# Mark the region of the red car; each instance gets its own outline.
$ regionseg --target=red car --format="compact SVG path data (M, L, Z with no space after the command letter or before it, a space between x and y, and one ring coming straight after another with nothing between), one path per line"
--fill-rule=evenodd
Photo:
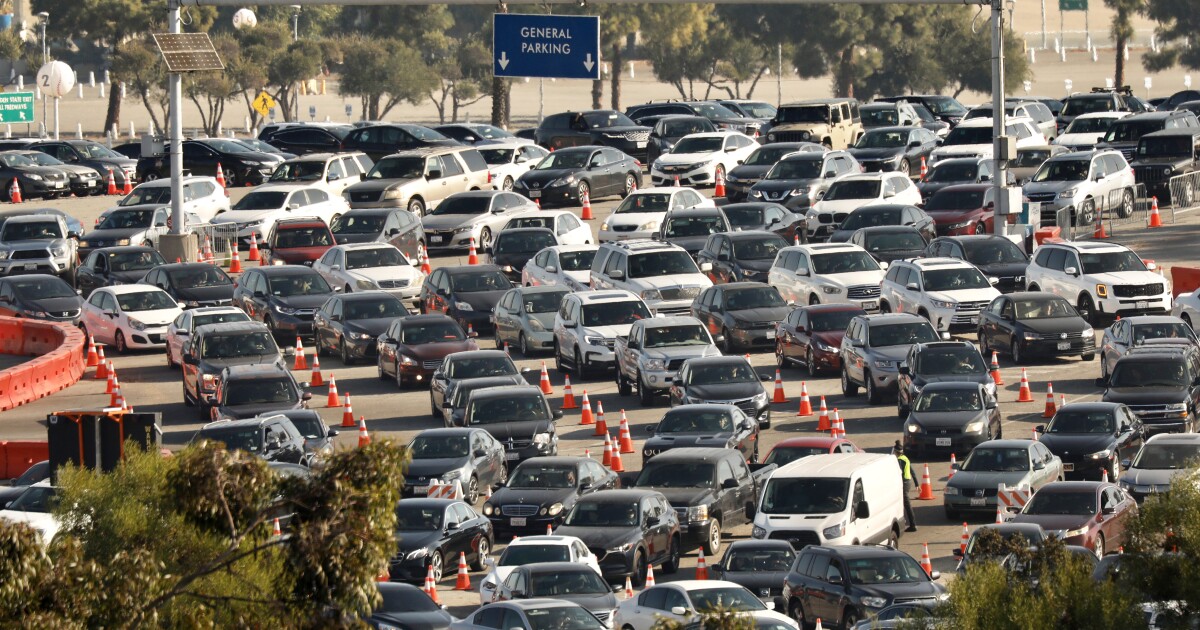
M822 436L814 437L798 437L785 439L772 448L763 461L764 464L775 464L782 466L798 459L811 455L862 452L855 444L843 438L835 438Z
M783 320L776 324L776 341L775 352L778 366L782 368L794 363L804 365L813 377L820 372L837 372L841 366L839 355L840 345L847 326L854 317L866 313L860 308L847 304L827 304L806 306L795 309Z
M992 233L994 206L994 190L991 184L963 184L946 187L938 191L926 200L923 210L935 220L937 236L951 236ZM1009 218L1010 224L1015 222L1015 215Z
M1040 525L1045 531L1062 539L1065 544L1087 547L1100 557L1111 551L1117 551L1125 542L1127 520L1136 515L1138 510L1136 500L1116 484L1102 481L1061 481L1049 483L1037 491L1020 513L1009 521L1013 523L1032 523Z
M278 221L266 239L268 264L301 264L310 266L335 244L335 240L330 229L323 220L315 218L298 218Z
M395 319L377 341L379 354L377 360L378 376L382 379L394 378L399 388L403 389L412 384L427 383L435 370L440 367L445 356L458 352L478 350L475 340L477 333L465 333L457 322L442 314L404 316Z

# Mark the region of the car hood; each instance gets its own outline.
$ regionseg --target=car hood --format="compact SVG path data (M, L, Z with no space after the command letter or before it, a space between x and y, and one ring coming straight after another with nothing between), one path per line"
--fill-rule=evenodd
M134 270L132 271L109 272L108 277L114 280L119 284L131 284L136 283L146 276L149 270Z
M653 435L646 440L644 445L645 449L664 449L686 447L725 447L734 434L730 432L700 434L672 433L668 435Z
M370 179L361 181L346 188L347 193L358 192L382 192L386 190L398 188L418 180L418 178L398 179Z
M442 215L429 215L422 218L422 222L424 229L428 231L435 230L447 230L462 226L471 225L493 215L489 213L475 215L448 214Z
M1032 523L1040 525L1048 532L1077 529L1082 527L1092 520L1091 516L1077 515L1037 514L1018 514L1007 522L1014 523Z
M485 312L491 312L507 289L479 292L461 293L457 293L453 296L456 301L461 301L471 305L474 310Z
M1000 483L1009 486L1016 486L1029 484L1029 471L1002 472L984 471L976 472L959 470L954 472L952 479L947 482L948 486L960 488L996 488Z
M715 152L702 152L698 153L670 153L659 156L658 160L661 165L688 165L710 160L714 158L716 154Z
M276 296L274 300L287 306L300 309L315 309L321 306L331 297L332 293L328 294L298 295L284 297Z
M520 176L519 181L528 184L537 184L542 186L562 177L579 173L583 169L574 168L564 169L530 170Z
M646 488L655 490L663 494L674 507L685 507L702 504L705 500L711 497L712 491L707 488L678 488L646 486L635 486L638 488Z
M826 212L831 213L846 212L848 213L859 208L884 203L883 199L874 198L866 199L822 200L816 203L814 207L815 212L819 213Z
M1070 188L1078 188L1082 186L1086 186L1090 183L1086 181L1054 181L1028 182L1024 184L1024 194L1052 192L1057 193Z
M349 271L348 274L359 279L365 279L373 281L406 279L412 282L416 276L416 272L412 266L397 265L393 266L362 268Z
M647 358L654 359L687 359L708 356L719 356L720 352L715 345L710 344L705 346L682 346L644 349L643 353Z
M926 210L927 214L934 219L936 225L943 225L956 223L967 220L983 211L981 208L971 208L969 209L937 210Z
M273 355L263 355L217 358L205 358L201 359L199 367L200 373L209 374L220 374L224 368L237 365L251 365L268 364L277 362L281 363L282 355L277 354Z
M1130 388L1112 387L1105 391L1102 398L1103 402L1118 402L1130 405L1147 404L1173 404L1187 401L1187 390L1182 387L1138 387Z
M53 166L53 168L69 173L81 175L85 175L89 173L94 174L98 174L95 168L74 164L62 164Z
M986 372L977 374L937 375L913 375L913 382L922 385L931 383L954 382L960 382L985 384L993 382L991 376Z
M696 273L692 274L679 274L668 276L660 276L641 278L635 278L634 280L640 283L656 289L673 288L698 287L706 288L712 285L711 280L705 275L701 273Z
M1114 284L1127 284L1140 285L1155 284L1164 285L1164 278L1155 272L1147 271L1124 271L1126 272L1104 273L1097 273L1085 274L1088 279L1092 279L1095 283Z
M410 459L405 477L411 478L415 477L420 481L434 477L439 477L452 470L460 469L470 462L467 456L460 457L425 459Z
M52 313L72 311L79 311L82 304L82 298L74 295L70 296L47 298L32 300L23 300L21 301L34 310L39 310Z
M563 525L555 529L554 534L560 536L573 536L580 539L588 548L612 548L633 540L640 539L640 531L635 527L626 526L618 527L586 527Z
M512 252L510 253L491 254L489 257L490 263L502 267L522 268L537 252Z
M1168 485L1177 477L1193 474L1194 470L1185 468L1177 469L1145 469L1129 468L1121 477L1122 481L1139 485Z
M350 244L374 242L380 239L380 235L376 233L342 233L340 234L335 234L335 240L337 244Z
M1095 145L1104 137L1105 133L1101 132L1099 133L1067 133L1059 135L1056 140L1055 144L1066 146Z
M650 221L662 222L666 214L666 211L656 211L652 212L623 213L610 215L606 222L609 226L626 225L640 226L640 225Z
M522 504L531 505L549 505L560 502L564 503L576 494L576 490L572 488L514 488L502 487L494 492L491 502L495 505Z
M906 358L911 346L902 344L902 345L882 347L883 348L870 348L868 353L872 360L883 360L902 361Z
M935 193L949 186L953 185L975 183L971 181L945 182L930 182L917 182L917 186L923 197L927 199Z
M368 620L407 630L445 630L456 619L444 610L423 612L374 612Z
M219 214L211 221L214 223L249 223L267 219L274 214L282 211L282 209L264 209L260 210L230 210Z
M422 360L430 360L443 358L448 354L475 349L473 342L469 339L465 340L460 340L430 343L411 346L404 346L406 352Z
M687 396L707 401L739 400L751 397L765 392L761 384L748 382L749 383L731 383L700 385L686 385Z
M1071 317L1045 318L1040 319L1026 320L1021 322L1025 327L1034 332L1050 334L1053 333L1061 333L1078 332L1086 329L1091 326L1081 317Z
M737 322L777 322L786 318L792 308L785 306L779 307L766 307L734 311L729 313Z
M368 334L377 337L386 331L389 326L394 320L394 318L370 318L372 319L353 320L344 324L346 328L350 330Z
M975 265L985 276L1006 277L1022 276L1026 274L1028 262L1023 262L1019 263L998 263Z
M606 593L576 594L559 594L554 596L553 599L561 600L574 603L587 610L594 613L602 613L607 614L615 608L617 604L616 596L611 592Z
M862 591L863 595L871 596L871 595L898 600L929 598L934 598L945 591L945 588L935 582L929 582L922 582L887 584L857 585L856 588Z
M828 274L821 276L828 280L832 280L844 286L867 285L877 285L881 283L886 272L881 269L879 270L861 271L846 273L832 274Z
M227 285L195 287L183 289L175 289L174 292L180 300L187 301L201 301L224 300L232 299L234 288L232 283ZM138 272L143 275L147 272Z
M132 239L137 235L144 234L148 228L109 228L89 231L82 239L87 241Z
M532 421L508 422L492 424L473 425L473 427L485 430L499 441L504 442L510 438L519 439L529 439L535 434L553 431L553 423L549 420L530 420Z
M245 419L252 418L261 414L276 412L299 408L299 402L290 404L282 403L268 403L241 405L221 405L220 410L224 416L231 416L237 419Z
M13 510L0 510L0 519L25 524L38 531L42 537L43 544L49 544L54 538L61 525L52 514L40 512L29 512Z
M615 339L616 337L627 336L632 328L632 324L625 324L621 325L601 326L585 326L585 334L592 334L602 336L608 339Z
M177 306L176 308L139 311L128 313L127 316L151 327L168 325L181 313Z
M757 594L762 589L779 589L789 572L785 571L777 572L760 571L748 572L728 572L717 573L715 578L736 583L749 589Z
M923 427L927 429L957 428L964 426L968 423L986 418L984 411L970 412L922 412L912 411L910 417L914 419Z
M873 251L869 253L880 262L886 262L890 263L897 260L903 260L913 258L918 258L922 256L924 250L920 249L914 250L899 250Z
M809 179L767 179L757 182L753 187L754 190L776 192L812 186L821 180L815 178Z
M28 486L0 486L0 505L3 505L15 499L26 490Z
M729 171L729 177L741 179L759 179L766 175L773 165L739 165Z
M396 532L397 544L398 550L403 553L417 549L429 547L435 544L441 537L441 531L422 531L424 530L412 531L402 530Z
M932 299L953 302L983 302L985 305L1001 294L998 290L993 287L989 286L984 288L962 289L950 291L937 291L925 293Z
M848 150L850 154L859 160L877 160L895 157L904 153L905 147L892 147L890 148L852 148Z
M1064 434L1044 433L1039 436L1039 441L1053 452L1060 455L1087 454L1098 452L1112 447L1115 443L1115 437L1110 434Z
M747 260L737 259L735 264L746 270L764 272L768 272L773 265L775 259L761 259Z
M546 331L552 331L556 314L555 312L546 312L544 313L532 313L526 314L526 317L531 320L535 320L541 324Z
M954 145L941 146L933 150L932 154L940 159L961 156L990 156L992 151L992 146L989 142L988 144L976 144Z

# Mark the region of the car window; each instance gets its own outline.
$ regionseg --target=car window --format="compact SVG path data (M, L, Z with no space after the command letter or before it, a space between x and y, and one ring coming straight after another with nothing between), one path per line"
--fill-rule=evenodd
M1058 248L1053 248L1044 265L1048 269L1061 271L1064 269L1067 256L1067 252L1065 250Z
M463 168L455 157L452 154L442 155L440 160L442 165L443 177L463 174Z
M830 564L830 559L828 555L820 554L815 556L806 574L812 577L824 580L827 575L827 571Z
M656 610L666 610L665 605L665 593L668 589L663 586L658 588L651 588L643 592L639 597L638 602L640 606Z
M494 606L485 608L475 615L474 620L474 624L480 626L490 628L499 629L503 628L504 613L507 609L501 607ZM504 630L510 630L505 627Z
M670 611L672 609L676 607L688 608L688 602L682 593L672 588L665 589L664 606L664 610Z

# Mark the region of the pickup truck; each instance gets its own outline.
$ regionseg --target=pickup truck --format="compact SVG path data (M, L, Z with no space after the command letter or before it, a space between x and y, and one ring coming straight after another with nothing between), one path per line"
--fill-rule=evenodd
M655 396L667 392L684 361L696 357L719 356L720 352L708 331L698 319L690 316L650 317L633 323L628 336L616 338L614 351L617 365L616 379L619 395L629 396L636 385L641 405L652 406Z
M722 448L688 448L672 450L661 454L645 464L643 469L627 487L657 490L667 497L679 518L684 543L701 545L707 557L715 557L720 549L722 529L752 522L759 496L768 475L778 467L774 464L747 464L737 450Z

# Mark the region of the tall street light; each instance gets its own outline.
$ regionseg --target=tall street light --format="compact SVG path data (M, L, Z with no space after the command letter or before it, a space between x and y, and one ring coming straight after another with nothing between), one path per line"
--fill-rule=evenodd
M290 5L292 12L293 38L293 42L298 41L298 22L302 7L299 5ZM300 119L299 94L300 90L298 85L294 95L295 109L294 120L299 121Z
M44 66L48 63L47 28L49 16L49 12L43 11L37 14L40 20L40 29L43 57L43 61L42 65ZM47 130L47 97L45 93L42 93L43 107L43 116L42 120L43 136Z

